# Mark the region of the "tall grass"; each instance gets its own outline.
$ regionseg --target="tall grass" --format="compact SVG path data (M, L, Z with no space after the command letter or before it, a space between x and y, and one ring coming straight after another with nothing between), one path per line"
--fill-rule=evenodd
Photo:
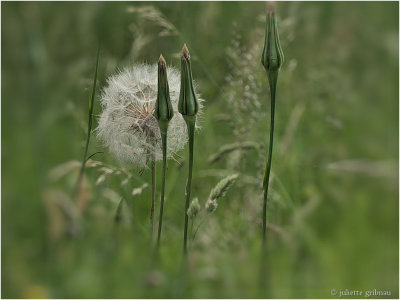
M100 49L100 45L99 44L97 51L95 69L93 80L92 91L90 95L89 94L88 109L88 125L86 141L85 148L81 165L76 185L75 190L75 195L78 196L80 190L82 179L84 172L86 163L88 159L87 157L93 122L93 111L94 107L95 95L97 79L98 66L99 62Z
M183 290L177 254L182 247L183 191L187 176L188 158L186 151L168 164L161 255L160 264L150 264L153 255L147 251L151 172L141 174L116 161L108 152L100 160L87 159L81 188L87 200L86 214L80 217L74 201L60 192L74 190L81 161L70 161L71 153L80 148L75 129L82 122L86 138L87 117L81 118L79 95L82 89L92 84L86 82L89 55L95 33L103 36L97 88L100 81L100 73L111 74L117 69L135 62L155 60L161 51L174 65L180 62L176 47L178 37L162 35L165 31L156 18L150 22L128 12L129 7L142 7L150 5L120 2L57 4L5 2L2 6L3 59L2 113L2 180L5 187L2 191L2 296L6 298L175 298L179 296L187 298L330 298L330 289L356 285L361 289L369 289L372 281L378 289L388 289L398 298L398 220L397 127L398 62L398 3L345 4L294 2L279 2L279 30L282 44L288 57L277 86L273 156L267 207L268 267L271 273L269 288L257 286L263 198L261 190L267 155L270 116L270 94L264 71L259 62L265 27L264 2L194 2L182 4L155 2L150 6L184 33L187 41L199 54L191 53L195 76L205 98L210 100L202 122L203 132L196 135L191 198L198 197L202 211L195 217L194 229L198 227L211 186L232 173L240 173L240 179L197 234L189 249L187 289ZM119 210L119 248L113 242L114 207ZM198 63L205 66L219 84L216 89ZM155 226L158 218L159 195L156 201ZM94 144L92 133L87 158ZM369 249L361 256L358 249ZM55 76L61 68L64 76ZM94 101L94 119L98 107ZM373 37L382 37L382 44Z

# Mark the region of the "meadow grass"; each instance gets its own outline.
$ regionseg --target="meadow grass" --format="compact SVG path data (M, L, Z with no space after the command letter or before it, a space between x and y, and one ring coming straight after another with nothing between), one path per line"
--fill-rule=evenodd
M268 207L268 243L269 289L259 288L260 233L262 229L262 185L269 114L268 87L260 61L265 29L265 4L237 2L173 3L7 3L2 4L2 87L2 297L81 298L189 297L208 298L270 297L329 298L332 289L390 290L394 299L398 294L398 3L285 3L277 5L280 37L286 60L279 77L279 104L275 119L274 167L271 172ZM93 56L97 40L102 37L102 52L98 73L98 90L105 85L105 78L133 62L156 61L161 51L171 65L180 67L179 50L183 36L192 50L193 75L203 98L207 100L204 114L198 119L203 129L196 134L196 141L192 191L203 209L213 186L230 174L239 174L238 180L191 241L186 265L189 276L182 275L182 242L184 186L188 175L188 144L168 165L168 183L165 187L165 203L162 246L158 265L148 250L151 173L142 174L117 162L95 138L90 140L90 150L105 152L88 160L82 180L82 192L78 206L66 191L74 189L79 172L87 134L87 91L93 84ZM93 122L97 123L101 107L94 105ZM159 179L155 190L162 190ZM214 154L219 159L207 162Z
M92 128L93 120L93 113L95 97L97 79L97 75L99 62L100 48L100 44L98 47L96 59L95 69L94 74L92 91L90 95L89 94L88 109L88 124L87 135L84 153L82 162L76 186L75 195L78 195L80 189L82 178L85 168L86 163L88 158L87 156L89 145ZM93 156L92 154L89 158Z

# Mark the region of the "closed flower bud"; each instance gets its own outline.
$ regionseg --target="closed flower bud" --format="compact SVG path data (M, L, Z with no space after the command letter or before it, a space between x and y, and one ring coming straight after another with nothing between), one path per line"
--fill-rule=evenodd
M279 38L277 24L274 11L270 8L267 13L266 27L264 48L262 55L262 63L267 72L275 72L279 71L284 61L284 57L280 43Z
M178 105L178 111L184 116L195 116L199 109L199 104L193 85L192 74L190 62L190 55L185 43L181 54L181 84L180 95Z
M158 63L158 92L154 112L154 116L158 121L161 130L166 134L168 123L172 118L174 114L173 109L170 98L168 81L167 76L166 61L161 54Z

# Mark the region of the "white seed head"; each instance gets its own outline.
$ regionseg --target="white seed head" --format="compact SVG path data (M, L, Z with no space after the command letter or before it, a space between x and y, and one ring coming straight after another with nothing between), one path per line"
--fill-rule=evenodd
M125 69L121 72L108 78L108 85L102 90L101 100L102 112L100 116L96 135L103 141L105 145L116 157L122 164L131 164L138 167L146 167L149 160L162 160L161 136L158 122L153 115L157 96L157 65L140 64ZM167 156L171 157L184 146L187 141L187 131L185 122L181 114L177 112L169 123L167 139ZM168 77L170 97L174 111L176 112L180 89L180 72L172 67L168 67Z

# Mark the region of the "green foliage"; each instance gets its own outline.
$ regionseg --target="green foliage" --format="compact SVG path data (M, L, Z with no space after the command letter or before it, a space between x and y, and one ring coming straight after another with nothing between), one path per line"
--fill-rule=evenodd
M88 112L88 125L86 142L83 159L82 162L80 172L78 178L76 190L76 193L79 193L80 185L81 187L81 182L87 160L87 156L88 150L91 134L93 122L93 113L95 97L97 78L100 50L100 44L97 50L97 52L95 68L92 90L91 95L89 95Z
M2 135L2 298L264 298L330 298L332 290L389 290L393 298L398 297L398 133L398 2L278 2L276 9L281 47L285 52L285 62L279 75L273 169L270 178L267 256L269 280L267 289L259 287L262 184L269 119L268 85L260 62L265 32L265 2L184 2L180 3L82 2L3 2L2 8ZM168 183L166 187L162 246L156 260L149 244L150 174L119 165L94 137L90 140L89 153L104 151L87 161L80 196L75 200L69 193L76 185L87 135L87 92L93 85L94 55L99 38L102 44L98 73L98 89L104 87L108 76L132 62L156 62L161 51L170 65L180 67L179 48L185 41L190 46L194 80L202 97L206 100L205 113L198 120L203 129L196 133L196 141L192 191L202 204L218 181L233 173L241 176L229 192L229 201L220 201L218 209L202 225L190 247L187 266L182 264L183 191L187 175L187 148L168 162ZM225 145L248 143L255 143L260 151L235 147L211 165L207 159ZM93 105L93 128L96 128L100 107ZM122 204L120 223L114 223L117 204Z

